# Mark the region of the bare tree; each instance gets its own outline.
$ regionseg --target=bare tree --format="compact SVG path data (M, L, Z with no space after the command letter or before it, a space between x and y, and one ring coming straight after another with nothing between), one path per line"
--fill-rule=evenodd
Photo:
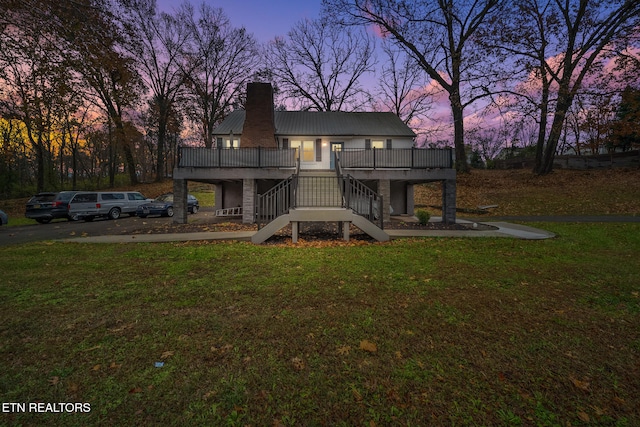
M258 64L259 58L256 39L243 28L233 28L228 18L221 9L202 3L196 14L191 4L183 4L177 18L184 23L190 33L189 42L184 45L181 54L181 62L186 81L187 107L191 116L200 129L206 148L213 146L213 130L222 120L241 95Z
M382 68L382 76L378 83L377 101L380 105L376 104L376 108L393 112L409 126L415 118L424 119L424 115L432 108L431 95L427 89L427 80L416 62L407 57L405 52L385 41L382 47L387 59Z
M128 38L127 47L137 61L142 76L151 92L151 98L156 105L158 117L156 181L164 179L165 163L165 149L168 123L170 113L181 91L184 87L185 75L180 63L181 53L189 40L190 34L186 25L172 15L165 13L158 13L155 0L121 0L126 15L122 17Z
M53 142L52 138L57 114L69 95L72 85L66 63L56 47L58 36L46 22L27 5L16 3L10 8L4 9L4 3L0 21L0 62L4 109L2 118L19 120L29 148L35 159L35 171L37 191L43 190L47 184L53 183ZM44 4L38 2L34 4L46 17L51 17L51 10Z
M351 30L341 31L326 20L304 20L297 23L285 38L279 37L268 44L266 54L267 62L279 88L291 102L298 103L297 108L321 111L354 111L363 107L368 100L368 95L362 87L360 80L371 69L373 62L373 44L364 33Z
M114 132L109 132L108 160L109 182L111 186L115 185L116 162L120 152L124 153L124 160L131 184L137 183L137 168L134 148L125 128L125 111L136 105L143 90L142 83L133 60L124 55L125 40L121 29L114 16L119 13L116 4L107 1L98 7L90 4L83 7L66 7L63 11L59 27L64 43L61 47L71 59L73 70L81 75L88 100L100 109L114 128Z
M633 34L639 22L640 3L636 0L518 0L510 4L511 12L504 15L504 20L496 33L502 40L501 49L510 56L516 56L515 64L530 71L530 75L539 82L540 98L536 101L539 111L539 129L534 172L538 174L550 173L568 112L586 77L600 66L602 62L613 54L608 48L624 44L626 37Z
M451 106L454 128L454 141L456 156L456 167L458 171L465 172L469 171L464 144L464 109L481 96L486 96L486 84L481 85L479 93L471 89L464 97L461 91L465 88L472 89L471 68L483 59L476 56L471 48L473 38L490 15L496 10L501 0L477 0L397 1L391 2L387 0L323 0L326 13L340 17L344 24L353 25L373 25L380 29L385 37L390 37L407 52L426 74L448 93Z

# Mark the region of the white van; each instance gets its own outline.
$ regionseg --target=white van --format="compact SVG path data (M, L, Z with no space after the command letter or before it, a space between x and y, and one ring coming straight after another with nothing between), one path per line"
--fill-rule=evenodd
M151 201L138 192L128 192L77 192L69 202L68 217L74 220L84 219L86 221L91 221L97 217L106 217L110 219L117 219L123 214L127 214L135 217L137 206Z

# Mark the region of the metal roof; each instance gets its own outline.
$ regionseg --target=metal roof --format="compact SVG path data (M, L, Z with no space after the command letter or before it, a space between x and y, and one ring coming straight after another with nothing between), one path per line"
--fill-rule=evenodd
M393 137L408 137L412 138L416 136L412 130L394 114L389 112L325 112L303 111L275 111L275 119L276 135L281 136L368 136ZM229 114L225 119L214 131L215 135L241 134L245 118L245 110L238 110Z

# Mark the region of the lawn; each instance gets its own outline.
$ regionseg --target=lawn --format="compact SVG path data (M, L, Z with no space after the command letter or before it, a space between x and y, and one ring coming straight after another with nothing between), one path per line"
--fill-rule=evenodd
M257 246L239 242L203 243L88 245L49 242L0 248L0 405L0 425L273 425L500 425L513 426L640 425L640 270L637 259L640 248L640 224L543 224L536 224L557 234L556 239L540 241L501 239L413 239L382 244L297 246ZM458 178L458 207L498 204L489 215L640 215L640 170L558 172L539 178L526 171L478 171ZM416 186L416 205L438 205L440 194L437 185ZM195 184L190 189L206 206L213 203L211 188ZM152 196L172 189L170 182L141 189ZM19 218L25 201L18 200L8 212Z
M382 244L319 247L257 246L240 242L94 245L50 242L0 248L0 400L3 404L0 425L199 425L260 426L502 425L513 426L640 425L640 337L639 224L544 224L537 225L558 234L556 239L533 241L494 238L400 240ZM22 412L7 403L39 403L42 410L81 409L83 413ZM60 402L86 405L49 406Z

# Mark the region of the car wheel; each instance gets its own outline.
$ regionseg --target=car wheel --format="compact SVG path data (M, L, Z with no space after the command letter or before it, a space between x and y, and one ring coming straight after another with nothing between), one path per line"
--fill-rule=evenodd
M47 224L52 220L49 218L39 218L35 220L41 224Z
M172 207L168 207L166 213L168 217L173 217L174 213L173 209Z
M191 213L194 214L198 212L198 207L199 206L195 205L191 208Z
M109 211L108 216L108 218L114 220L119 218L121 213L119 208L113 208Z

